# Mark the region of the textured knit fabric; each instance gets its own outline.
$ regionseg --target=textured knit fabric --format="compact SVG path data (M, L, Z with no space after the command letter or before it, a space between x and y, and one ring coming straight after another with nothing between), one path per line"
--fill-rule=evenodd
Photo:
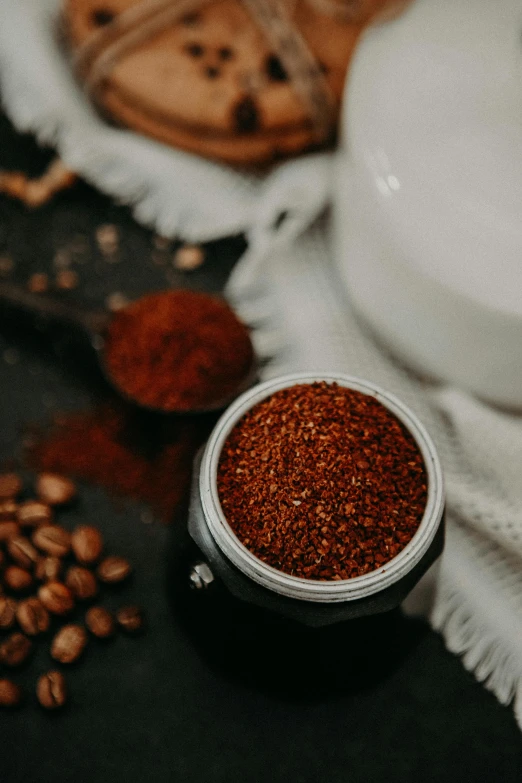
M133 205L136 217L166 235L179 235L188 240L204 240L246 231L251 247L236 269L229 285L229 295L243 317L255 327L255 342L259 355L271 358L264 371L266 377L296 370L336 370L372 380L402 398L420 417L437 443L445 469L448 511L447 542L443 556L407 601L406 610L425 613L442 633L449 649L461 655L464 663L504 704L513 701L517 719L522 728L522 417L489 408L458 389L425 384L403 369L375 343L354 317L332 261L327 219L317 222L329 199L334 154L316 154L277 166L265 176L245 174L163 146L128 131L108 127L96 115L77 86L55 36L59 0L2 0L0 7L0 81L3 102L17 128L34 132L40 141L54 145L65 164L117 200Z

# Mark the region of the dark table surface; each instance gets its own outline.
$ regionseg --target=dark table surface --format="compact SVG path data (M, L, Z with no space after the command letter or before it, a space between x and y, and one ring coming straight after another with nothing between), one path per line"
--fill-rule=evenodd
M62 516L67 527L86 520L101 526L110 549L130 557L136 567L135 578L121 595L108 596L107 606L133 600L145 606L149 617L148 633L137 639L121 637L106 645L91 643L84 659L67 672L72 694L70 705L60 714L45 714L32 701L13 713L0 712L0 782L49 783L53 781L203 781L207 783L265 781L398 781L521 781L522 772L522 742L510 709L502 706L465 671L460 661L445 650L442 639L420 622L404 619L394 633L377 640L383 654L361 662L360 687L328 691L320 697L307 696L306 682L300 697L284 695L228 677L205 657L184 630L168 599L168 553L182 532L182 520L170 528L150 520L138 504L117 505L99 488L82 486L80 504ZM32 272L53 272L52 261L57 249L74 244L80 287L67 296L99 304L114 290L131 296L168 285L220 291L245 244L240 237L208 244L205 265L194 273L181 273L154 256L150 231L136 225L128 211L81 182L47 206L32 212L11 200L0 196L0 256L8 253L15 263L10 278L24 284ZM21 338L11 329L0 330L0 458L4 460L20 454L22 430L27 423L45 422L53 411L82 408L93 394L82 375L67 369L57 353ZM0 168L19 168L34 175L41 172L52 153L37 148L32 139L16 134L6 119L0 116ZM94 229L106 221L121 227L122 247L118 263L109 264L97 255ZM17 678L31 693L37 675L51 666L46 644ZM379 666L390 655L400 652L395 667ZM273 666L284 651L273 650ZM329 668L327 649L320 665Z

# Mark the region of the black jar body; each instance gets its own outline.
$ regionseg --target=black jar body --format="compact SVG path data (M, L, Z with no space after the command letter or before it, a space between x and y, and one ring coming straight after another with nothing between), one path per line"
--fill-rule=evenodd
M210 668L226 679L279 697L301 700L333 698L345 692L356 692L374 685L397 669L425 632L424 623L404 617L399 605L376 613L316 626L289 617L283 612L254 603L233 593L214 569L211 580L194 583L194 568L208 563L207 556L193 540L187 528L180 526L172 530L168 572L169 596L175 623ZM438 549L442 548L443 530L440 526Z
M244 411L275 389L297 382L318 380L315 376L294 375L263 384L241 396L220 419L204 449L196 459L187 526L176 531L171 553L171 595L176 615L204 657L230 676L266 688L296 695L337 693L341 688L357 689L382 677L395 666L418 636L418 626L401 615L400 604L442 551L444 536L443 518L444 504L441 469L433 444L421 424L401 402L368 382L337 375L325 378L378 396L412 431L423 454L428 474L428 504L418 533L401 554L383 567L363 577L332 583L318 582L290 577L258 561L234 538L223 516L216 490L217 461L225 438Z

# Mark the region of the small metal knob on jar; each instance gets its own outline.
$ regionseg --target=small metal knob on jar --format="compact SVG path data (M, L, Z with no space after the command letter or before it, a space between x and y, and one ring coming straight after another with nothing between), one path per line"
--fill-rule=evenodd
M196 590L205 590L211 585L214 580L214 576L208 564L202 561L194 564L191 568L189 573L190 587Z

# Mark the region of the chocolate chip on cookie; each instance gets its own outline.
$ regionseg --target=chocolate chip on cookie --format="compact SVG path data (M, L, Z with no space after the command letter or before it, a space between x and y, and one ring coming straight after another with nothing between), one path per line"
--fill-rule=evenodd
M250 97L245 97L237 104L234 111L235 125L238 132L242 134L247 134L255 132L259 127L259 114L255 101Z
M184 26L191 27L197 26L200 22L200 15L195 12L185 14L182 18L181 22Z
M222 61L228 61L234 58L234 53L231 47L225 46L218 49L218 58Z
M278 56L274 54L270 54L266 61L266 71L270 79L273 81L287 82L289 78L286 69Z
M100 8L94 10L91 15L92 22L97 26L104 26L111 23L114 19L114 13L106 8Z
M204 55L205 51L204 47L200 44L195 42L191 42L186 44L184 48L187 53L192 57L196 58L200 58Z

